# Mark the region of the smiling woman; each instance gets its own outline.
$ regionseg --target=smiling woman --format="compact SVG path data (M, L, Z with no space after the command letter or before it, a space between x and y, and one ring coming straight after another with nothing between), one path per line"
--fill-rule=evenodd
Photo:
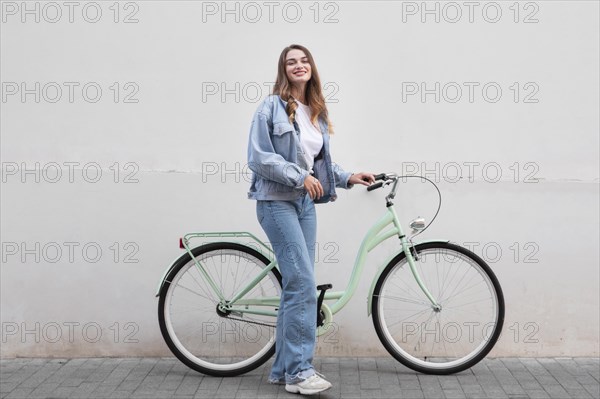
M273 247L282 277L282 290L277 319L276 336L276 355L268 381L275 384L285 384L287 392L313 394L328 389L332 386L312 365L316 339L317 305L314 271L316 232L316 216L314 204L333 201L337 198L335 187L349 189L355 184L370 185L375 179L372 173L349 173L332 162L329 150L329 137L331 127L317 69L311 53L304 46L292 45L283 50L279 58L277 79L272 94L258 106L251 125L248 148L248 164L253 174L248 198L257 200L256 209L258 220Z

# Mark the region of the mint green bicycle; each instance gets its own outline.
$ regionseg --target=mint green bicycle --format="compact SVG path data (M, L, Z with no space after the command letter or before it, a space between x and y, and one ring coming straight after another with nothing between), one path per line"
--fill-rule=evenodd
M366 188L370 191L388 185L393 185L386 199L386 212L367 232L360 246L348 285L344 291L330 291L331 285L319 285L315 290L318 300L317 336L325 333L331 326L333 316L345 306L355 292L369 252L387 239L397 237L401 248L379 267L369 291L367 313L372 316L375 329L382 344L393 357L409 368L427 374L451 374L470 368L486 356L498 340L504 320L505 306L500 284L489 266L476 254L448 241L413 242L414 237L429 227L421 217L409 223L413 233L408 237L404 234L392 203L400 178L417 177L431 182L438 192L440 202L434 220L441 206L441 195L432 180L419 176L398 176L394 172L376 175L377 182ZM277 310L280 300L282 278L274 255L270 247L249 232L219 232L215 233L189 233L180 239L180 245L186 252L172 263L163 276L156 294L159 298L158 315L161 332L169 348L178 359L194 370L213 376L235 376L259 367L274 354ZM197 238L221 240L192 247L190 241ZM324 301L335 301L330 306Z

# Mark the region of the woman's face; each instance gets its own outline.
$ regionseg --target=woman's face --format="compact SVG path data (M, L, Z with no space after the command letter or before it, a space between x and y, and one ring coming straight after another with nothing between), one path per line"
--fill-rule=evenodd
M291 49L286 55L285 68L288 79L292 85L299 87L303 86L311 79L311 67L306 54L302 50L296 49Z

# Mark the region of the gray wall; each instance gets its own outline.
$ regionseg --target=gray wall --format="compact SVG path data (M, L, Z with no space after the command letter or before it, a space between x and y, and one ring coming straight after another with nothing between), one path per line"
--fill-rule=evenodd
M447 238L468 246L488 260L503 285L507 306L505 329L493 355L530 356L598 356L599 316L599 116L599 6L594 1L474 2L472 7L463 3L426 2L430 14L424 12L422 2L275 2L272 9L263 3L227 2L228 15L220 2L140 1L120 4L118 15L110 2L81 2L71 9L61 3L26 3L32 13L24 13L21 2L2 2L1 53L2 97L1 290L2 356L132 356L169 354L158 329L155 290L163 271L181 253L177 238L190 231L249 230L265 238L255 218L254 202L246 199L249 179L245 165L247 137L253 113L275 79L277 57L284 46L297 42L308 47L316 59L336 132L331 144L335 162L352 171L423 173L438 182L443 194L442 213L422 238ZM346 284L360 240L372 221L384 211L383 194L354 187L335 202L319 206L317 279L341 290ZM384 355L366 312L366 293L377 266L397 247L392 239L372 254L357 292L347 308L335 316L335 328L320 338L319 355ZM437 202L433 188L409 180L399 189L397 208L404 222L419 215L431 218Z

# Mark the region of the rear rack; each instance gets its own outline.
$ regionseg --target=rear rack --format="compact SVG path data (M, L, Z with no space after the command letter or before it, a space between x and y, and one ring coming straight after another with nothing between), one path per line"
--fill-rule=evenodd
M239 231L237 232L214 232L192 233L185 234L179 241L180 248L184 249L194 258L193 254L191 252L191 247L190 243L191 239L206 238L233 238L236 240L226 240L229 242L233 242L245 245L256 250L272 261L276 259L272 248L265 243L250 232ZM248 240L239 240L244 238ZM210 240L214 242L218 240ZM208 242L204 242L201 244L205 244Z

